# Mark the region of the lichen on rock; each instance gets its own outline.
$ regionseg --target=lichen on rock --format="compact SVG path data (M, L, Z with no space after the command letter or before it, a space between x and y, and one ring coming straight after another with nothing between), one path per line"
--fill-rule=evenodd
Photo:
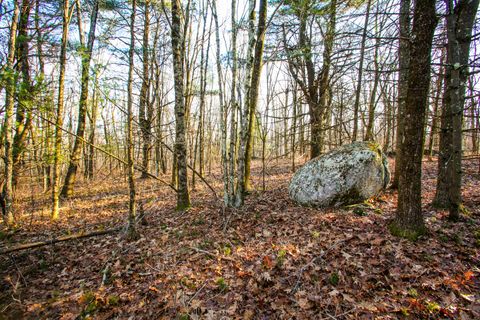
M387 159L377 142L356 142L340 147L309 161L294 174L289 186L289 193L291 198L302 205L320 207L347 205L361 202L377 194L389 184L390 176Z

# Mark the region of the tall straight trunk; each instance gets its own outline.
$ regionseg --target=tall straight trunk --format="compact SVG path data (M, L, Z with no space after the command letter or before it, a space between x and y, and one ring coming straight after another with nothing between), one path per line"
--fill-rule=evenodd
M443 51L440 60L440 71L438 76L436 80L435 89L435 96L433 105L432 116L432 121L428 139L428 150L427 152L429 157L432 157L433 153L434 138L438 131L437 127L438 125L438 111L442 94L442 88L444 77L444 66L443 68L444 60L444 56Z
M363 31L362 36L360 52L360 57L358 74L356 90L355 94L354 111L354 118L352 140L357 141L358 131L358 120L360 101L360 95L362 87L363 67L364 61L367 30L369 22L371 4L371 0L367 0L367 4L366 13Z
M50 121L42 120L41 126L43 126L45 135L44 140L43 160L42 162L43 188L45 192L51 189L52 183L51 177L52 169L52 165L50 159L53 155L52 148L52 125ZM35 0L35 13L34 17L36 38L36 42L38 61L38 69L39 74L38 78L45 82L45 61L43 49L43 32L40 23L40 6L41 8L40 0ZM53 98L53 92L47 88L46 99L42 95L40 99L40 104L48 106L44 116L49 120L52 119L53 109L53 104L49 104Z
M373 87L371 92L370 97L368 113L368 122L366 128L365 141L373 141L375 138L374 134L375 116L375 112L377 100L377 91L380 78L380 68L378 60L379 51L380 43L380 34L378 34L378 4L375 16L375 25L376 37L374 57L374 67L375 65L374 80Z
M400 145L402 155L398 167L400 171L398 191L398 206L395 218L390 226L390 230L397 235L411 239L415 239L426 231L422 212L421 191L422 162L424 139L424 127L430 80L431 56L432 42L437 20L435 9L435 0L417 1L415 5L410 56L410 71L408 77L404 115L406 119L413 119L405 122L404 135Z
M400 0L400 11L399 26L400 30L399 35L399 47L398 51L399 59L398 90L398 108L396 120L397 120L396 139L395 151L396 151L394 176L391 184L392 188L397 188L399 180L400 172L398 165L401 161L401 145L403 140L404 124L404 112L406 100L407 86L409 68L410 52L410 29L411 25L410 8L411 0Z
M288 152L288 141L289 139L287 127L288 127L288 111L289 91L289 87L287 86L285 93L285 101L283 107L283 153L285 157L287 156Z
M128 164L127 169L128 173L129 195L129 212L128 217L127 238L130 240L134 240L138 238L138 233L136 229L136 191L134 175L134 150L133 127L133 84L135 37L135 28L136 8L137 0L132 0L132 11L130 19L130 37L129 60L128 82L127 87L127 160Z
M248 191L252 189L251 182L251 162L253 153L254 135L255 137L254 126L258 101L259 90L261 73L263 65L263 58L264 42L266 30L267 6L269 1L265 0L260 0L259 7L259 16L254 54L254 59L249 96L247 100L248 104L248 122L247 139L245 159L245 170L244 183L245 191Z
M237 186L235 192L235 206L242 206L247 186L247 181L245 177L246 173L246 167L249 138L249 117L250 105L249 100L251 96L250 92L251 90L251 84L253 72L255 41L255 12L256 0L249 0L249 5L248 10L249 14L248 31L248 44L245 70L246 74L244 81L245 83L245 93L246 101L243 105L240 119L241 123L240 128L240 142L237 161Z
M143 142L142 151L143 158L142 159L142 166L144 170L142 173L141 178L148 178L150 162L151 136L151 122L147 113L149 113L146 109L148 105L148 90L150 82L149 77L149 35L150 13L149 15L150 7L150 0L146 0L144 4L144 19L143 42L142 50L143 58L142 82L140 91L139 112L139 119Z
M181 0L172 0L172 24L171 37L173 56L174 84L175 98L175 151L177 166L178 187L177 198L177 210L184 211L190 207L190 199L188 185L187 165L186 132L186 109L184 95L185 91L183 78L184 74L185 43L184 40L184 25L181 17L182 13Z
M232 33L232 78L231 93L230 116L230 143L228 157L228 184L229 193L228 206L234 206L235 200L235 166L237 142L237 113L239 108L237 100L237 89L238 64L237 41L237 24L236 20L237 2L236 0L232 0L231 5Z
M207 41L205 40L207 29L207 8L204 4L202 14L203 22L201 40L200 57L200 96L198 121L198 125L196 134L194 155L193 160L193 169L196 169L197 159L198 159L200 177L203 176L204 170L204 125L205 107L207 76L209 57L210 36ZM195 180L196 174L192 171L192 187L195 187ZM211 23L209 28L211 31Z
M93 101L91 110L90 125L90 130L88 150L87 161L85 170L87 178L91 180L94 178L95 160L95 150L96 126L98 107L99 94L98 92L99 88L98 79L98 71L96 71L95 76L94 88L93 95Z
M202 79L201 84L201 99L199 107L199 124L198 128L199 134L199 153L198 157L199 163L199 172L200 176L204 177L205 165L205 150L204 146L205 138L205 112L207 89L207 75L208 71L209 57L210 37L208 37L206 50L204 58L202 65L204 65ZM205 16L206 21L207 16Z
M386 89L385 86L381 86L381 94L383 101L383 103L386 108L386 124L383 150L387 153L390 149L392 128L393 127L392 123L393 113L393 108L392 103L390 98L390 94L387 95Z
M480 128L477 127L476 121L479 121L478 116L475 111L477 105L475 102L474 88L472 76L470 76L469 79L469 84L470 106L470 119L471 141L472 147L471 151L473 155L478 153L478 131Z
M63 23L62 42L60 56L60 63L59 78L58 82L59 86L58 93L56 118L55 127L54 152L53 180L52 197L52 209L51 216L53 220L57 220L59 217L59 189L61 152L62 142L62 134L64 106L64 88L66 65L66 53L68 41L69 22L70 18L69 7L69 0L65 0L63 4ZM76 9L80 11L80 8Z
M218 93L220 108L220 126L221 136L220 140L221 157L221 161L223 172L223 186L224 192L223 196L225 205L230 206L230 193L234 191L229 189L228 165L227 156L227 127L226 123L227 119L224 98L223 71L222 73L220 46L221 48L220 38L220 34L217 10L216 0L212 0L211 3L212 11L212 15L214 20L215 26L216 54L216 65L218 81Z
M318 156L323 152L325 146L324 145L326 128L326 121L329 111L329 106L330 78L330 72L332 60L333 48L335 37L337 6L337 0L332 0L330 4L329 13L329 18L326 36L325 35L323 54L323 65L319 75L318 100L318 105L315 111L315 114L319 122L317 137L315 139L312 135L312 141L317 141L312 147L311 158Z
M81 45L81 55L82 59L81 72L81 89L78 113L78 121L74 145L70 157L70 161L61 194L63 197L67 198L73 195L77 171L80 162L81 152L85 134L87 105L88 101L88 93L90 74L90 65L93 47L95 39L95 33L97 21L99 2L99 0L94 0L90 21L90 26L86 48L83 42ZM83 34L80 19L78 19L80 38L81 40L83 38ZM80 12L77 17L81 17ZM76 9L79 10L80 6Z
M30 109L34 94L31 80L29 60L29 43L30 39L29 32L29 22L32 5L31 0L23 0L20 12L18 27L18 34L16 42L16 51L18 67L22 78L20 88L18 94L18 102L15 119L15 134L13 140L12 155L13 162L12 184L14 189L17 185L22 165L21 158L25 151L28 140L28 136L32 123L32 110Z
M238 166L239 176L237 181L236 200L236 206L238 207L243 205L245 194L247 191L252 189L250 173L251 171L251 161L253 152L254 132L254 122L256 117L256 113L258 101L259 85L263 61L264 40L266 30L267 0L260 0L259 6L259 19L257 29L254 53L249 89L246 93L247 97L244 115L248 119L241 119L249 122L246 127L242 126L241 144L242 148L239 152L242 158L242 164ZM244 151L245 155L241 155ZM244 171L242 174L240 170Z
M446 175L449 186L448 188L447 205L449 209L449 218L453 220L458 220L460 215L462 202L461 191L461 179L462 142L463 136L462 129L466 87L467 83L470 46L472 38L472 32L479 3L479 0L459 0L454 7L453 0L447 1L447 45L446 84L444 101L446 114L441 121L449 122L451 130L444 132L444 136L449 135L450 146L447 148L447 152L441 151L443 157L447 156L446 167ZM444 168L439 167L439 171Z
M298 114L297 108L298 110L297 103L297 88L294 84L293 89L293 102L292 100L293 106L292 124L291 126L292 130L291 137L291 171L295 173L295 155L296 147L295 149L296 144L297 126L297 112Z
M20 9L16 0L14 2L14 7L10 29L10 33L8 45L8 53L6 67L4 71L6 76L5 97L5 120L3 129L5 133L5 183L3 189L2 196L4 204L3 207L3 218L6 224L10 225L14 224L13 191L13 186L12 182L13 178L13 152L12 154L13 140L12 133L13 121L15 86L15 73L14 66L16 42L18 20Z

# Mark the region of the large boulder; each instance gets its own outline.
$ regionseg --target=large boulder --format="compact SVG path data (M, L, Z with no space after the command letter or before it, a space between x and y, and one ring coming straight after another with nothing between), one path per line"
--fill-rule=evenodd
M320 207L347 205L361 202L377 194L388 185L390 178L390 172L388 168L388 161L377 142L355 142L340 147L309 161L294 174L289 186L290 197L301 205Z

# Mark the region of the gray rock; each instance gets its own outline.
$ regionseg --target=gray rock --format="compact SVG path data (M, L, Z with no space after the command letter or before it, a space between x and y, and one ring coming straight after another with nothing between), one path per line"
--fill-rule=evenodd
M377 142L355 142L340 147L309 161L294 174L289 186L290 197L301 205L320 207L345 205L358 203L378 194L382 190L386 188L390 179L390 172L388 168L388 161Z

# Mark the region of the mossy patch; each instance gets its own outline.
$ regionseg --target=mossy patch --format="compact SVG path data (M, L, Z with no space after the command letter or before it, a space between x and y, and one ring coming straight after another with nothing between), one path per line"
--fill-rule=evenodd
M412 228L404 228L400 226L394 221L388 225L389 230L392 235L404 238L414 242L417 241L420 236L424 235L428 232L427 231L426 227Z

